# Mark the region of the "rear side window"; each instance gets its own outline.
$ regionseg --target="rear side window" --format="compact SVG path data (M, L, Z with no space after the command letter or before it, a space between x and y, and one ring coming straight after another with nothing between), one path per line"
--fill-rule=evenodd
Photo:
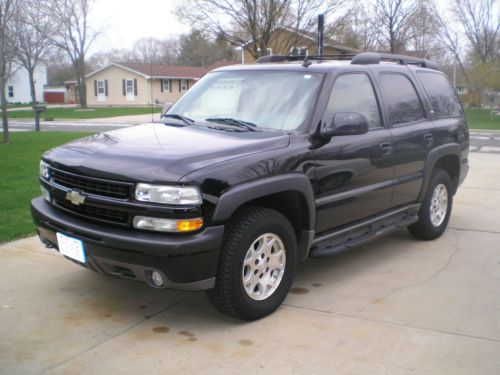
M461 117L463 116L461 104L453 88L447 78L440 74L429 72L419 72L417 74L424 87L429 97L433 111L438 118L455 117Z
M424 111L421 102L415 89L409 78L401 74L395 73L381 73L380 78L381 84L387 101L388 113L390 120L393 125L403 124L418 121L425 118Z
M378 105L370 80L366 74L362 73L356 73L352 74L345 74L338 77L335 82L329 101L325 115L325 121L332 122L334 115L338 112L357 112L362 114L367 118L370 129L380 127L381 123Z

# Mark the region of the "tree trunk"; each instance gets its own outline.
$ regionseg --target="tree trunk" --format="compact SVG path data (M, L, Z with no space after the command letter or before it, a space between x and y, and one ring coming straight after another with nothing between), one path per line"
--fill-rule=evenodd
M30 92L31 100L32 104L32 108L35 109L36 103L37 105L34 77L34 68L29 68L28 71L29 78ZM35 121L35 131L40 131L40 129L39 122Z
M8 123L7 100L5 92L5 88L6 84L5 80L4 80L0 78L0 95L2 114L3 139L3 143L8 144L10 143L10 138L8 124Z
M81 109L87 109L86 85L85 69L85 66L84 59L82 58L75 62L76 73L78 88L78 92L80 105Z

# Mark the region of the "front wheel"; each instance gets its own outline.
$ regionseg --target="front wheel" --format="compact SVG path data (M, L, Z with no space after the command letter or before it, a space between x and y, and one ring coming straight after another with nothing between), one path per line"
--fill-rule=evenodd
M286 296L293 281L296 259L297 246L295 233L291 224L281 213L267 208L257 207L245 207L237 212L230 220L227 229L219 263L215 287L208 292L209 298L216 308L228 315L247 320L255 320L270 314L278 308Z
M433 173L430 182L429 187L422 203L419 213L419 221L409 226L408 231L416 238L427 240L432 240L441 236L447 227L451 214L453 200L452 187L452 183L449 174L445 171L441 169L436 169Z

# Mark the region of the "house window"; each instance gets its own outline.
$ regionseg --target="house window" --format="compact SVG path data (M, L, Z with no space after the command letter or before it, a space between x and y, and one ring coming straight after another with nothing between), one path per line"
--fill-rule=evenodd
M180 88L181 92L187 91L188 89L188 80L186 79L182 79L180 82Z
M305 47L292 47L290 50L290 55L295 56L308 56L308 49Z
M163 87L163 91L170 91L170 80L166 79L163 79L162 82Z
M105 84L104 80L98 80L97 83L97 93L103 95L105 94Z
M10 85L8 87L8 96L9 98L13 98L14 96L14 87Z
M132 80L127 79L126 82L126 94L129 95L134 95L134 81Z

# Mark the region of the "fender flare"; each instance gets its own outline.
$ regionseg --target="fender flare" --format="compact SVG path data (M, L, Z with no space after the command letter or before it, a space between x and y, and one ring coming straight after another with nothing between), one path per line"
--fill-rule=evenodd
M241 184L234 187L222 194L217 203L212 218L214 221L221 222L226 221L240 207L249 201L269 195L289 191L298 192L304 197L307 207L307 211L309 226L306 230L314 230L316 217L314 194L311 183L306 175L298 174L282 175L274 176Z
M454 143L450 144L446 144L438 147L430 151L427 158L425 167L423 173L423 181L421 190L418 197L418 201L421 202L426 194L431 177L436 164L440 158L450 155L454 155L458 157L459 161L459 166L460 168L461 150L461 145Z

